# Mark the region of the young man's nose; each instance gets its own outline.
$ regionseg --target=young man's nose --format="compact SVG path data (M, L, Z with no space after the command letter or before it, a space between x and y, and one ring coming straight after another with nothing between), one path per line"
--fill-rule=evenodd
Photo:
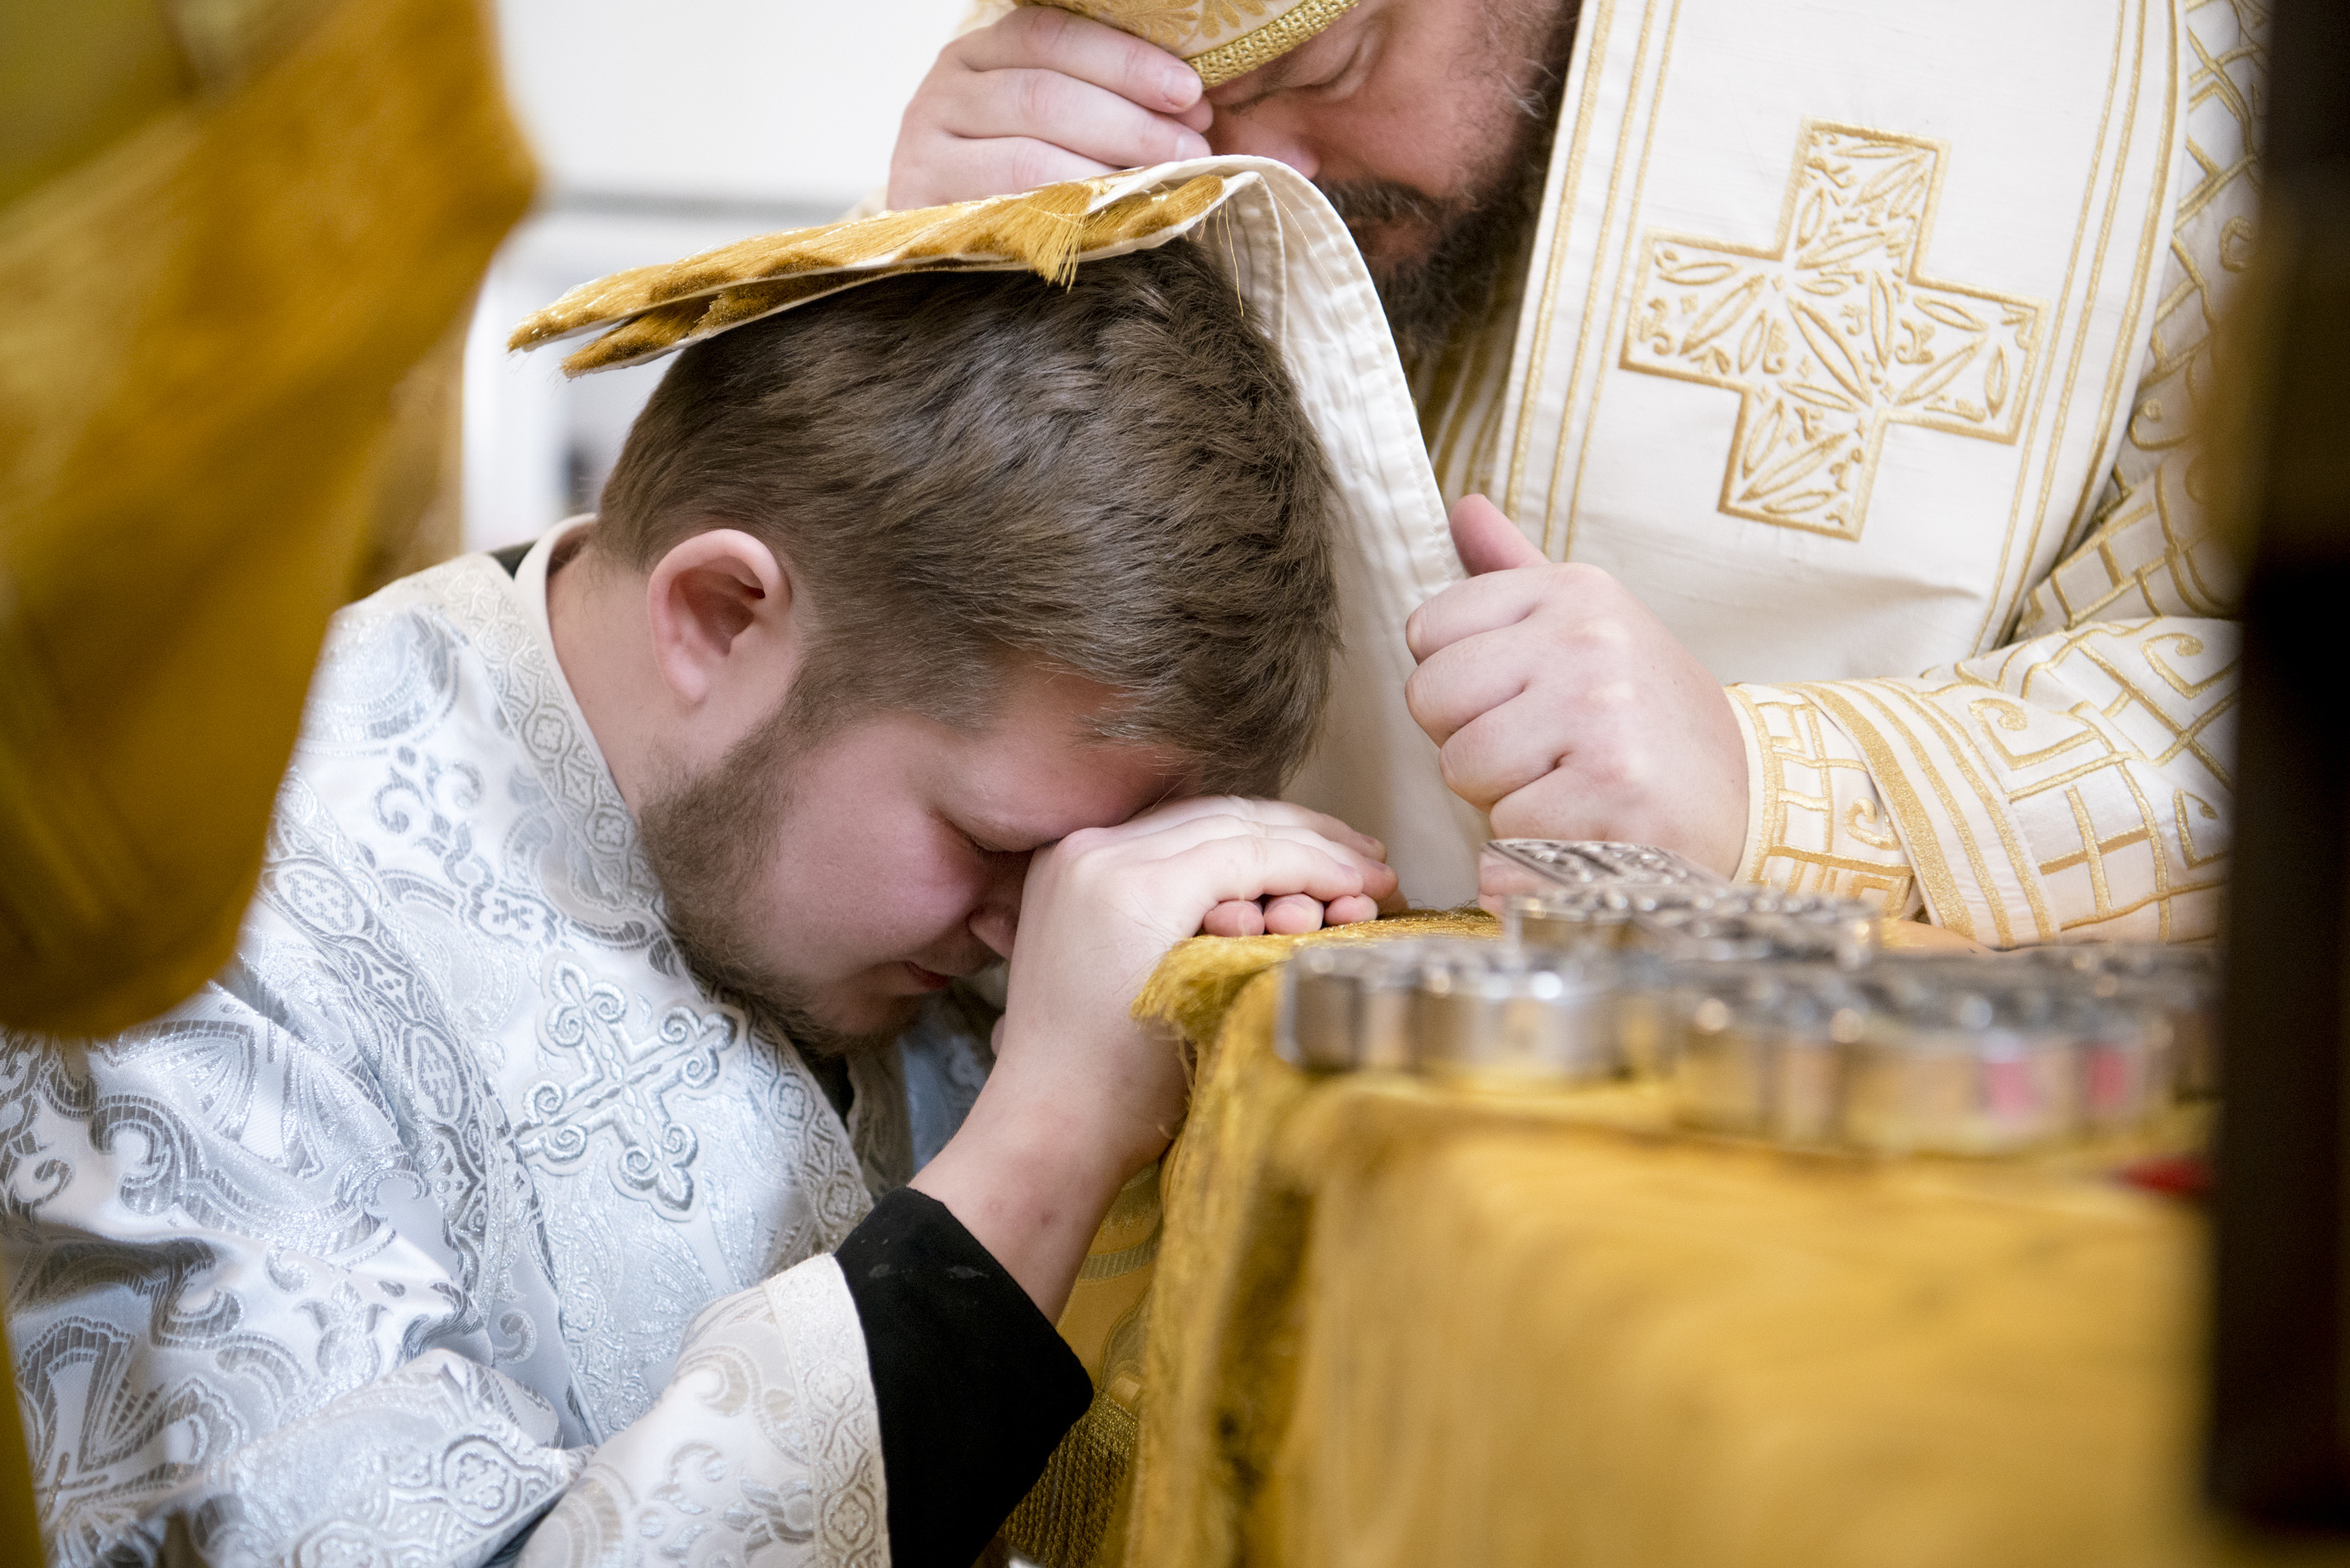
M969 927L973 935L999 958L1007 959L1011 956L1017 923L1017 900L1007 906L993 902L983 905L970 917Z
M967 925L973 935L1000 958L1009 959L1015 933L1022 895L1031 857L1029 855L999 857L990 869L990 875Z

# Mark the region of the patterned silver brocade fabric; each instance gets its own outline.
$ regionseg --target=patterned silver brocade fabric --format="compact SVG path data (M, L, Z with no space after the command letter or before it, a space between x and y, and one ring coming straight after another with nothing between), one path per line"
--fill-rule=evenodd
M479 556L400 582L340 616L329 638L235 962L199 996L162 1019L103 1043L0 1037L0 1231L23 1407L53 1561L473 1564L529 1542L526 1563L887 1563L879 1427L860 1326L830 1251L912 1163L903 1065L893 1053L856 1064L847 1127L795 1052L700 990L671 947L628 812L562 678L545 629L545 544L515 580ZM926 1020L926 1053L954 1057L952 1023ZM923 1081L975 1083L974 1056Z

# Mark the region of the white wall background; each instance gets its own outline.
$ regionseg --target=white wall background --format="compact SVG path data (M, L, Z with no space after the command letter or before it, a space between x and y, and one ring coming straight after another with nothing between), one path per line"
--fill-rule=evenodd
M669 260L761 232L825 221L883 183L900 110L970 4L962 0L499 0L509 93L542 161L540 207L510 237L485 280L468 346L465 379L465 532L468 547L487 548L530 537L592 501L660 364L566 382L556 368L561 348L513 358L502 347L513 324L576 284L623 267Z

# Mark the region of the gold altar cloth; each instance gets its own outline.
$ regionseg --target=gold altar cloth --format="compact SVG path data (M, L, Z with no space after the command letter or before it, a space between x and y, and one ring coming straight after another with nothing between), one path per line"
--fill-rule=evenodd
M2097 1177L2080 1163L1877 1161L1794 1154L1669 1134L1663 1096L1640 1086L1515 1097L1372 1075L1311 1080L1274 1056L1275 975L1235 985L1198 942L1159 1000L1208 1036L1187 1131L1170 1158L1127 1563L1139 1568L1260 1563L1380 1565L2161 1565L2278 1560L2206 1524L2194 1505L2204 1233L2195 1210ZM1235 945L1226 964L1246 974L1267 961Z

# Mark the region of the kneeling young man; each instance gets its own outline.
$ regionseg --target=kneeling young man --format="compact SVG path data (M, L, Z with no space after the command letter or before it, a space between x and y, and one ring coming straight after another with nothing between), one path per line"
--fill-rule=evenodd
M1316 725L1336 637L1324 459L1283 367L1194 245L1088 264L1066 291L1021 273L898 277L738 329L687 350L637 424L597 520L559 529L517 557L469 556L398 584L339 617L329 639L235 962L192 1002L104 1043L7 1040L0 1059L11 1331L53 1560L482 1563L518 1547L525 1561L970 1563L1091 1392L1052 1324L1108 1199L1164 1147L1184 1102L1177 1055L1128 1014L1138 984L1170 942L1270 899L1285 918L1366 919L1396 887L1377 845L1330 819L1267 801ZM938 1085L977 1085L975 1023L952 983L1006 955L1011 968L992 1073L944 1147L916 1176L899 1035L913 1024Z

